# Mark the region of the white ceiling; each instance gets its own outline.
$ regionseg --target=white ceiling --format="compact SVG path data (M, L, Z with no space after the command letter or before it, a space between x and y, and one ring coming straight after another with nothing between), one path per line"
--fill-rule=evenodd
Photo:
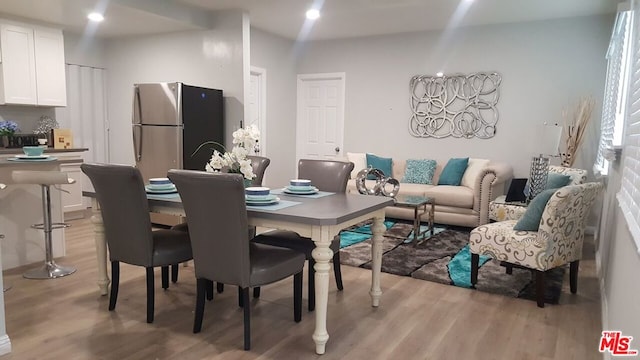
M87 30L86 14L95 9L105 9L105 21L97 26L95 36L108 38L196 29L206 27L207 10L217 10L239 8L246 10L250 14L251 26L292 39L326 39L365 36L425 30L443 29L449 27L518 22L609 13L615 12L618 1L614 0L383 0L45 0L0 0L0 16L41 22L61 27L70 32L81 33ZM312 4L321 8L322 15L313 25L305 36L300 35L305 21L304 14Z

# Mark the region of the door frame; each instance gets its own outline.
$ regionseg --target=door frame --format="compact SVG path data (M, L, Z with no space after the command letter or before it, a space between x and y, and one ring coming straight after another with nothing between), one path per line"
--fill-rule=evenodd
M267 90L266 86L267 78L267 73L266 69L254 66L251 66L250 75L251 76L257 75L260 79L260 84L259 88L261 101L259 110L260 116L260 125L259 123L261 137L260 146L260 156L267 157L267 119L266 102Z
M344 130L345 108L345 104L346 90L345 86L346 80L346 72L335 72L333 73L322 73L298 74L297 77L296 126L296 165L301 158L302 144L302 127L303 107L301 106L304 98L304 94L302 90L304 82L310 81L327 80L338 80L342 89L342 96L338 99L339 105L342 110L341 116L342 118L342 130L340 133L339 143L341 144L341 157L344 149Z

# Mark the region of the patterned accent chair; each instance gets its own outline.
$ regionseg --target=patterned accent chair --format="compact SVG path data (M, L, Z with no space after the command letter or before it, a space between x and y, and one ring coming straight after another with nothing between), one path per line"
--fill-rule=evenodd
M470 236L471 268L471 282L473 286L477 283L479 262L479 255L486 255L510 265L531 269L536 274L536 298L538 307L544 307L544 281L545 271L570 263L570 288L572 293L576 293L579 261L582 256L582 250L586 221L589 216L591 208L603 185L599 183L588 183L579 185L571 185L560 188L553 194L543 211L538 231L517 231L512 229L518 220L510 220L483 225L472 230Z
M519 220L527 209L524 205L510 204L505 203L506 195L503 195L490 202L489 207L489 219L494 221ZM587 174L586 170L553 165L549 167L549 172L571 176L571 183L568 185L576 185L583 184L586 180Z

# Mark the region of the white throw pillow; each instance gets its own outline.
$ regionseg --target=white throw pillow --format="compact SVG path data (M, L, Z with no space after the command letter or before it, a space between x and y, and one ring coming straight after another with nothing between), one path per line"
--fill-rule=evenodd
M469 158L469 162L461 181L461 185L474 189L475 187L475 182L477 178L484 169L489 164L490 160L484 159L479 159Z
M351 173L351 179L355 179L358 173L359 172L367 167L366 157L366 153L353 153L347 152L347 156L348 160L354 164L354 168Z

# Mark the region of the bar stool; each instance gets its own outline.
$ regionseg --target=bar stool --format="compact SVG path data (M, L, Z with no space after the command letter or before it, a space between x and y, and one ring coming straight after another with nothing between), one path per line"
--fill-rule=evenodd
M12 288L11 287L10 285L3 285L3 292L5 292ZM6 188L6 185L2 183L0 183L0 190ZM3 239L5 237L3 233L2 235L0 232L0 239Z
M35 224L30 227L34 228L44 230L45 240L45 252L46 256L44 264L42 267L25 272L22 276L28 279L49 279L61 277L74 273L76 269L72 267L57 265L53 259L52 244L52 230L70 226L64 223L52 223L51 212L50 185L72 184L76 181L68 177L67 173L58 171L28 171L16 170L12 172L12 179L17 184L36 184L41 186L42 190L42 199L44 220L42 224Z

